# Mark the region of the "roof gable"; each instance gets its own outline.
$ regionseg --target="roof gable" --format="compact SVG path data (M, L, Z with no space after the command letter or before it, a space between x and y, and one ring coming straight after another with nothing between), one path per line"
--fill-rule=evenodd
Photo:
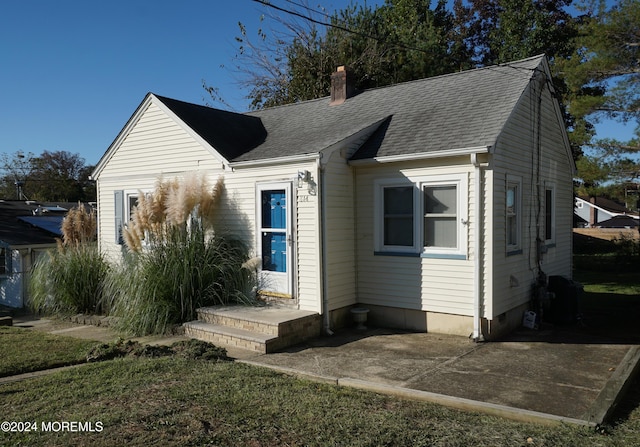
M575 199L580 201L588 206L594 206L602 210L612 213L624 214L631 213L631 210L628 209L623 205L612 200L602 197L595 197L591 198L582 196Z
M100 159L91 175L91 179L97 179L105 167L145 115L153 104L171 120L194 139L216 159L225 164L239 154L250 149L264 139L265 131L259 120L244 115L189 103L159 96L149 92L109 147Z
M267 132L260 119L253 116L226 111L189 103L155 95L167 107L185 124L199 135L228 161L233 160L254 149L264 142L267 136Z

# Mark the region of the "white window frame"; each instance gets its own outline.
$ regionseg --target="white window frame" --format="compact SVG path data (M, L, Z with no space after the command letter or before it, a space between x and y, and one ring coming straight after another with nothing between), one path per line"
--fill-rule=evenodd
M556 235L556 191L555 184L551 183L545 183L544 196L545 209L544 218L544 235L545 243L551 245L555 243ZM551 207L550 216L548 216L547 192L551 192ZM547 225L548 221L550 224L550 237L547 237ZM550 218L550 221L547 219Z
M416 217L419 207L417 195L415 192L416 184L405 178L403 179L379 179L374 182L375 186L374 194L375 206L374 230L375 238L374 248L376 252L399 253L419 253L419 228L416 224ZM388 245L384 245L384 190L387 188L404 188L410 186L413 190L413 209L412 230L413 244L410 246Z
M468 174L440 175L425 177L417 179L420 193L419 198L420 204L419 208L420 212L419 217L420 238L421 252L424 257L452 257L457 258L461 257L466 258L468 249L468 237L467 233L468 217ZM425 187L441 187L444 186L455 186L456 190L456 247L448 247L425 246L424 236L425 218L427 218L425 209L424 190Z
M467 232L468 216L468 173L426 176L406 178L400 178L378 179L374 181L374 251L383 254L412 255L425 257L461 259L466 259L468 251L468 236ZM432 187L436 186L456 186L456 231L457 238L455 247L424 247L424 221L425 217L424 202L424 187ZM384 245L384 189L394 187L413 187L413 244L409 246Z
M506 179L505 190L505 241L507 254L514 254L519 252L522 248L522 216L523 210L522 195L522 178L520 177L508 175ZM515 187L515 212L513 217L515 217L515 224L516 228L515 243L510 243L509 238L509 233L510 227L509 222L510 214L508 208L508 194L510 189Z
M135 190L132 189L123 191L124 209L125 214L124 217L124 226L127 228L132 221L133 206L131 206L131 198L134 197L137 199L141 192L147 196L151 195L153 191L150 189L137 189ZM141 242L142 247L148 247L150 244L150 239L148 234L149 233L145 231L144 239Z

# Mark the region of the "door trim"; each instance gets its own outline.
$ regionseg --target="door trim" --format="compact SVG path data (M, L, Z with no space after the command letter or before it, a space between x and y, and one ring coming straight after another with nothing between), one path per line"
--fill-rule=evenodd
M262 257L262 235L263 231L262 222L262 195L263 191L274 190L284 190L286 201L285 206L286 226L285 230L286 248L285 257L286 255L285 273L268 271L262 269L262 262L260 263L259 272L259 291L264 294L280 298L295 298L295 292L294 284L296 261L295 263L296 243L295 237L296 231L294 223L295 209L295 201L293 181L271 181L269 182L256 183L256 190L255 194L256 200L256 231L255 235L256 251L257 256Z

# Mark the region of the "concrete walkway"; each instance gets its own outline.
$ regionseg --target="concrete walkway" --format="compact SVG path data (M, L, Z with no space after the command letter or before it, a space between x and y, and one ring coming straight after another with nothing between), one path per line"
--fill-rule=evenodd
M381 329L342 331L330 337L323 337L275 354L261 354L240 350L229 350L229 355L239 361L315 380L429 401L467 410L480 411L524 421L545 423L564 422L595 425L601 423L609 416L626 384L632 379L640 364L640 335L625 333L611 335L579 327L550 327L535 331L522 329L500 342L474 343L464 337L425 333L406 333ZM23 317L14 319L14 325L56 334L107 342L115 341L119 337L110 328ZM185 337L142 337L134 340L151 344L170 344Z

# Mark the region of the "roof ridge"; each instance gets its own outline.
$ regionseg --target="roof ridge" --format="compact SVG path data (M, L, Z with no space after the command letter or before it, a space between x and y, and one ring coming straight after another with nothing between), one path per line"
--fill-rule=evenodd
M391 88L406 85L454 76L466 75L480 71L494 69L498 67L511 67L518 64L544 58L545 53L514 61L462 70L428 77L374 87L363 90L362 92L369 92L387 88ZM157 94L153 92L148 92L160 100L164 99L204 108L242 115L248 115L259 114L266 110L272 110L295 106L302 103L309 103L326 100L331 97L328 95L311 99L254 110L250 110L243 112L236 112L231 110L227 110L202 104L194 103L162 95Z
M369 88L362 91L360 93L370 92L388 88L392 88L407 85L455 76L467 75L484 70L489 70L497 68L510 67L520 64L538 59L541 61L545 56L544 52L541 54L514 61L462 70L433 76L406 81ZM298 104L324 100L325 100L331 97L329 95L321 97L297 102L269 107L252 111L245 112L246 114L257 113L267 110L271 110L298 105ZM533 72L536 69L526 69Z

